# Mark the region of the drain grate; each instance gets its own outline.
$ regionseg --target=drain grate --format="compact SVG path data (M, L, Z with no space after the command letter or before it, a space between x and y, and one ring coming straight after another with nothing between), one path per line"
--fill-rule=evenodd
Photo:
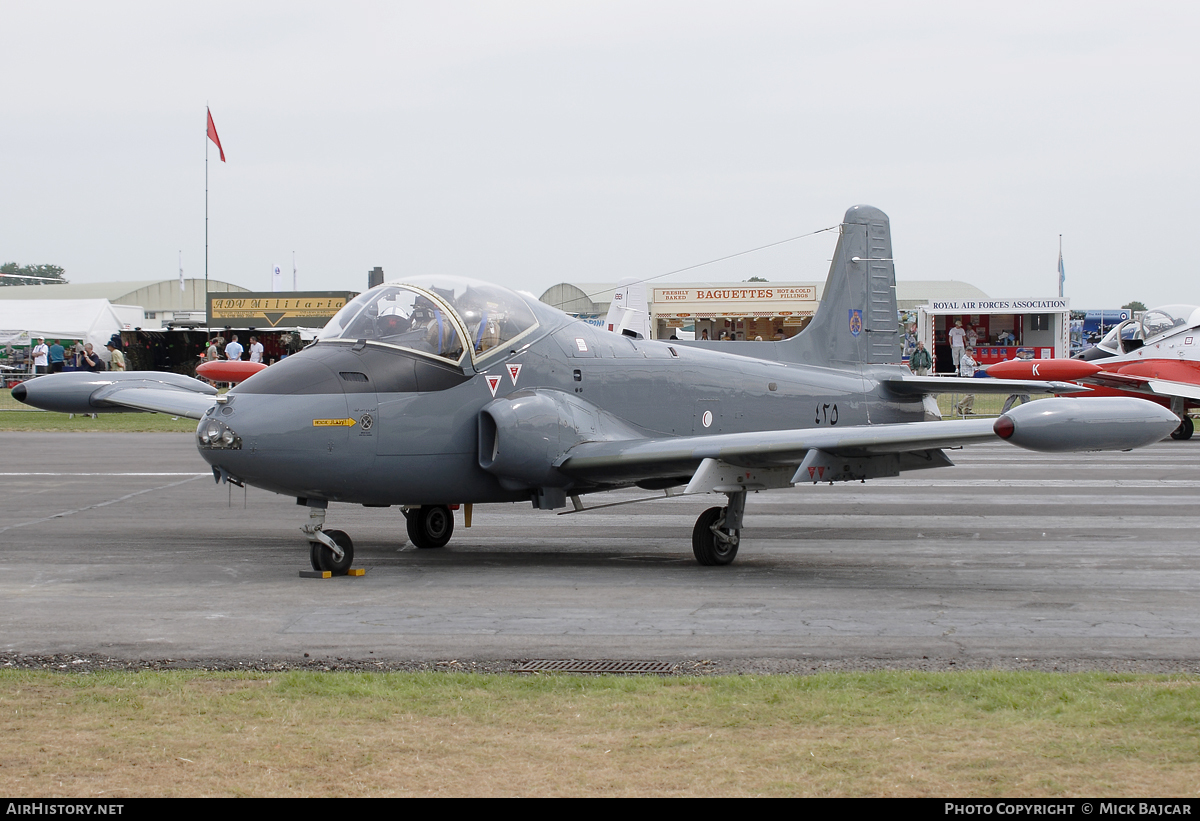
M543 672L639 674L668 674L674 671L675 665L669 662L653 661L587 660L531 660L516 668L516 672L524 673Z

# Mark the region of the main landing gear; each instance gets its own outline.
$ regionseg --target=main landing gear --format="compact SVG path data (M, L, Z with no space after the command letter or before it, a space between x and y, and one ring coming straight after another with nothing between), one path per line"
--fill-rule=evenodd
M693 553L700 564L706 566L728 565L737 557L747 492L740 491L727 494L730 503L725 507L711 507L699 516L693 531L692 538Z
M1194 423L1190 416L1185 413L1182 417L1181 423L1177 429L1171 433L1171 438L1178 440L1187 440L1192 437L1194 430Z
M449 542L454 530L454 520L452 511L445 505L427 505L403 511L407 521L408 537L416 547L423 549L441 548Z

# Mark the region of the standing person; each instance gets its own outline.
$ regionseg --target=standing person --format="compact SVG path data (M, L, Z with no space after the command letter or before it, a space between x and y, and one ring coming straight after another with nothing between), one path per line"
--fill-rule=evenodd
M121 350L115 345L114 341L110 339L106 346L110 354L110 369L113 371L120 371L122 372L126 370L126 365L125 358Z
M86 343L83 348L79 356L79 367L89 372L98 372L103 370L103 362L101 358L94 350L92 343Z
M225 347L224 351L226 359L231 360L240 360L243 352L243 347L238 341L237 335L233 334L229 343Z
M932 366L932 358L929 352L924 346L923 341L918 341L915 349L910 357L910 368L913 373L919 376L927 376Z
M63 371L65 363L65 350L58 340L53 340L48 352L49 368L50 373L59 373Z
M205 352L204 357L205 361L217 361L220 357L220 351L218 347L218 342L216 336L210 340Z
M49 348L45 343L44 338L37 338L37 344L32 351L32 363L33 367L32 372L36 375L46 374L48 370L48 362Z
M963 377L973 377L978 366L977 362L974 358L974 348L965 348L960 358L959 375ZM972 393L963 396L956 405L957 412L963 416L973 414L973 404L976 396Z
M259 363L263 363L264 347L258 340L256 336L250 336L249 361Z
M955 320L955 327L950 330L948 334L952 352L953 364L956 371L960 371L960 360L966 344L966 331L963 329L961 320Z
M1014 394L1007 397L1002 407L1001 414L1008 412L1013 407L1017 404L1023 404L1030 401L1030 394Z

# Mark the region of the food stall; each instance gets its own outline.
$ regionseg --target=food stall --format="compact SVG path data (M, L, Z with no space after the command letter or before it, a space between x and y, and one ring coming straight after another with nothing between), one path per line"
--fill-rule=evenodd
M976 358L982 366L1017 358L1047 359L1068 357L1069 353L1070 321L1069 298L1032 298L935 301L917 308L917 336L934 355L936 373L953 372L953 361L948 333L961 320L964 329L974 333Z

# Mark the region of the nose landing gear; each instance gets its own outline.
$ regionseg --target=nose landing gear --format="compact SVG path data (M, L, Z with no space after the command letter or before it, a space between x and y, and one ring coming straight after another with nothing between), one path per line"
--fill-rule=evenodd
M353 560L353 544L351 539L344 531L336 530L323 531L323 535L333 541L340 550L342 555L338 557L333 550L321 541L310 541L310 560L313 570L328 571L335 575L347 575Z
M327 571L334 575L347 575L351 567L354 553L353 542L345 531L335 530L324 531L324 524L327 508L310 504L310 520L301 530L309 538L310 548L310 562L314 571Z

